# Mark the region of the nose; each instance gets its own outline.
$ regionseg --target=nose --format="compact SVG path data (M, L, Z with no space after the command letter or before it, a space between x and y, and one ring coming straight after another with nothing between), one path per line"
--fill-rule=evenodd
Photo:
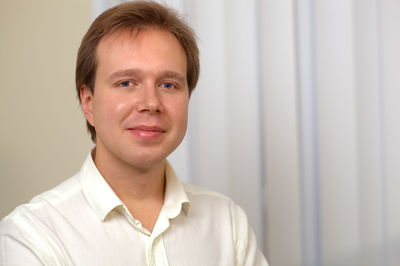
M148 86L141 89L140 95L136 95L139 97L137 106L137 110L140 112L147 112L151 114L159 113L162 112L162 105L160 97L159 92L155 86Z

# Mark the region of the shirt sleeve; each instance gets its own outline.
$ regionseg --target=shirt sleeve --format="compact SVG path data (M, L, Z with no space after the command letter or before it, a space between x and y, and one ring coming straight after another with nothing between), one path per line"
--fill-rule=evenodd
M43 261L38 258L33 249L34 249L23 236L16 226L13 225L8 222L2 221L0 224L0 265L43 265Z
M11 236L4 235L0 235L0 265L44 265L36 256L29 247L26 246Z
M257 246L256 237L254 232L248 223L247 217L244 211L238 206L234 204L233 211L233 216L234 234L236 253L236 264L239 266L268 266L266 259Z
M65 263L58 259L57 254L53 251L54 245L48 242L44 236L42 236L40 230L27 221L31 221L32 220L18 219L5 219L0 222L0 265L8 266L9 265L64 265Z

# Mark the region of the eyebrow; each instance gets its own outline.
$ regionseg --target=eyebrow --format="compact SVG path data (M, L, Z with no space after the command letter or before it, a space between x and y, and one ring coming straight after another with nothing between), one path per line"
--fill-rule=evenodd
M111 74L109 79L111 80L122 77L133 76L141 76L143 75L143 71L140 71L142 70L131 68L133 69L126 69L117 71L112 74ZM181 82L186 82L186 78L184 76L177 72L168 70L166 70L159 73L158 72L158 76L176 79L180 81Z
M165 70L167 71L163 71L161 75L162 76L170 78L173 78L178 80L182 82L186 82L186 78L184 76L179 73L172 71L171 71Z
M136 69L123 69L125 70L120 70L115 72L110 75L109 79L112 80L120 77L133 76L140 75L143 73L140 70Z

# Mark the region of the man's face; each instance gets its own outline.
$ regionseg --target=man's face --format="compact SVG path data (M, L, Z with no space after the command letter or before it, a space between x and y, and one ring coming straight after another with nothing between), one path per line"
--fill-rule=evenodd
M129 31L115 33L105 37L100 41L97 50L97 66L94 93L90 93L88 88L81 89L82 106L86 117L89 122L96 130L96 157L98 156L142 168L149 168L163 161L181 142L185 134L187 126L189 96L186 78L187 62L185 51L172 33L158 29L145 29L138 33Z

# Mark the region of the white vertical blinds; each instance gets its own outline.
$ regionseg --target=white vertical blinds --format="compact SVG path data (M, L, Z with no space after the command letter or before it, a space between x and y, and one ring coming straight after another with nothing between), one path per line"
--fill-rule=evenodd
M400 0L340 0L336 1L316 0L266 0L228 1L192 0L188 1L163 1L184 13L198 35L201 54L201 77L190 103L190 123L188 133L183 145L169 158L183 180L211 188L226 194L243 206L271 265L375 265L392 266L400 264L400 162Z

